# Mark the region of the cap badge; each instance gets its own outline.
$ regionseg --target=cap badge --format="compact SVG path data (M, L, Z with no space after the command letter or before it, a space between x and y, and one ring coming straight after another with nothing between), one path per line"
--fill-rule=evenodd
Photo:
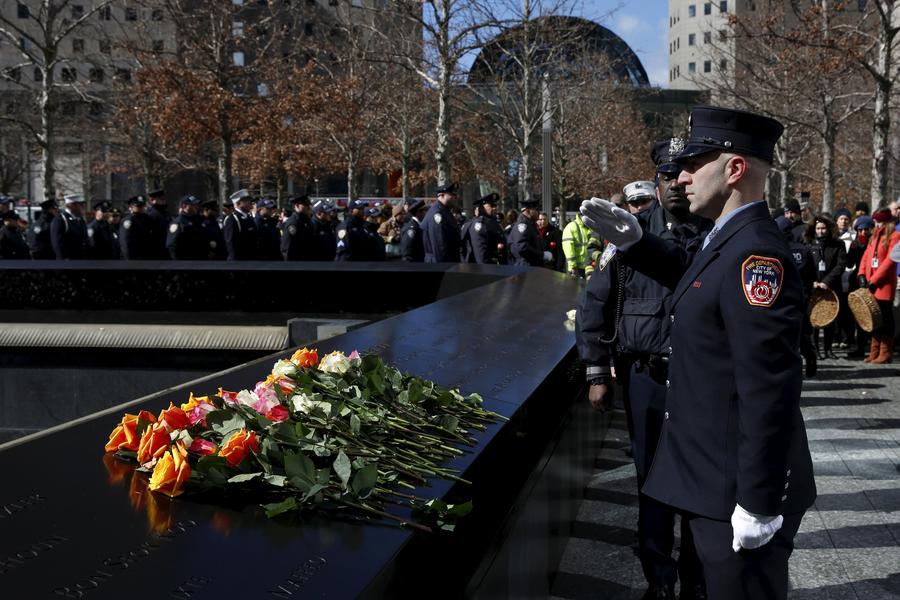
M683 152L685 146L685 142L683 138L675 137L670 139L669 148L669 153L671 159L675 157Z

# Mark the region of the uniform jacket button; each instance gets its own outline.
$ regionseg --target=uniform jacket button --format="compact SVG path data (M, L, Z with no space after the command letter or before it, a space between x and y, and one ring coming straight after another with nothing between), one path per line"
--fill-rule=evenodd
M786 482L784 486L784 489L788 489L789 487L789 482Z
M669 412L667 411L665 411L664 416L665 420L668 420L669 418Z
M666 387L669 388L670 386L670 380L667 379L666 382Z
M787 495L783 495L785 496L782 496L781 500L784 501L786 500L788 496Z
M675 318L674 313L673 315L670 315L670 322L673 322L674 324Z

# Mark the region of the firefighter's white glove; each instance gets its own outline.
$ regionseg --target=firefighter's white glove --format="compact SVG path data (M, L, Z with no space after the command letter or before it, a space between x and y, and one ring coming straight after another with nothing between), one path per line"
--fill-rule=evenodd
M625 210L606 200L594 197L583 202L580 208L584 223L602 238L612 243L621 251L625 251L640 240L643 232L636 217Z
M552 253L548 251L544 251L543 254L543 261L549 263L553 261L553 257Z
M783 515L766 516L750 513L737 504L730 520L733 530L733 550L738 553L742 548L751 549L758 548L768 543L783 524Z

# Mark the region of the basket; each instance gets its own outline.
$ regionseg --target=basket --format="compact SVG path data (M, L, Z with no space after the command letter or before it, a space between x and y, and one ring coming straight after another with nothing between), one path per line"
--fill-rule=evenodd
M811 325L815 328L825 328L835 321L839 313L840 306L838 297L832 289L814 288L812 294L809 306L809 317Z
M860 288L852 292L848 295L848 305L857 323L861 329L869 333L880 327L882 323L882 315L876 300L869 290L864 288Z

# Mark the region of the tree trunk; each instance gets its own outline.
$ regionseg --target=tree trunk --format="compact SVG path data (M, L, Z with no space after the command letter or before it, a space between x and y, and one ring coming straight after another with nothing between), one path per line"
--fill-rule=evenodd
M824 114L825 120L825 130L823 138L822 163L823 193L821 211L831 213L834 207L835 181L834 164L835 159L834 156L836 133L836 127L831 119L830 109L826 109Z
M355 157L351 156L348 160L347 165L347 175L348 197L347 195L348 202L357 198L358 192L358 188L356 178L356 162Z
M885 204L888 193L888 173L890 162L890 155L888 143L891 123L889 103L893 84L891 69L891 53L895 34L891 20L893 1L887 3L886 14L882 16L880 25L877 62L875 70L879 75L876 79L876 89L874 110L872 178L870 194L873 210Z
M49 69L43 71L43 80L39 98L41 118L41 129L39 141L41 146L42 156L41 176L43 188L44 200L56 200L55 177L55 124L53 119L52 92L52 73Z
M221 201L227 200L234 192L233 185L233 146L230 131L226 123L222 123L221 150L222 153L218 162L218 178L220 197Z
M451 182L451 173L449 155L450 131L450 121L449 108L451 88L451 78L453 67L450 46L450 38L451 0L441 0L440 5L441 13L438 17L439 21L439 39L437 40L439 57L438 92L438 112L436 126L436 143L435 156L437 171L437 182L439 186Z

